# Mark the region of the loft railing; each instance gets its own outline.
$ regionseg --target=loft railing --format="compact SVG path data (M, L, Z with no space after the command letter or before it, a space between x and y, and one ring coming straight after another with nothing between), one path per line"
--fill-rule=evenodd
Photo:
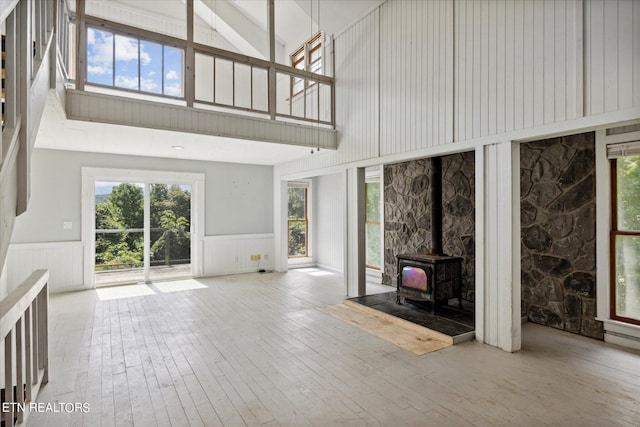
M183 100L188 107L202 108L211 107L241 111L275 120L280 119L308 122L319 125L334 127L334 110L335 100L334 79L328 76L297 69L293 67L244 55L183 39L84 14L83 2L78 2L73 28L77 30L77 38L61 35L58 40L74 40L77 44L77 54L75 73L76 90L85 90L85 86L106 86L87 81L87 30L91 28L123 36L137 38L141 41L161 44L183 50L184 64L182 70L183 82L182 95L171 96L107 85L110 90L125 92ZM70 58L74 52L67 49L62 53L61 57ZM69 24L60 29L69 32Z
M4 427L24 424L29 412L24 410L29 403L35 400L41 386L48 382L48 281L49 275L48 270L36 270L16 289L0 302L0 335L3 341L3 366L2 400L4 404L1 413Z
M333 78L301 70L295 68L198 44L195 54L195 102L220 107L237 109L260 114L310 122L333 126ZM303 89L292 95L293 85L301 85ZM275 97L275 102L270 104L270 97ZM271 94L269 87L276 88ZM270 69L274 69L276 73L269 73Z

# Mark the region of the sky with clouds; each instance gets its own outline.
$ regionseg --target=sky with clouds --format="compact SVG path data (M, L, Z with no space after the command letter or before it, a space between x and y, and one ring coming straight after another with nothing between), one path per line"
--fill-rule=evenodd
M90 28L87 31L87 82L135 90L139 90L150 93L162 94L164 89L164 95L179 97L183 95L182 78L183 50L147 41ZM163 49L164 51L164 65L163 62Z

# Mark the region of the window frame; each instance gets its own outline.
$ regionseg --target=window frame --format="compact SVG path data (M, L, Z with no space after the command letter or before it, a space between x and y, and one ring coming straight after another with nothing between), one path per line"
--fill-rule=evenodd
M379 177L373 177L370 179L365 181L365 204L364 208L365 212L365 234L366 232L366 225L378 225L382 235L382 221L370 221L368 218L368 213L367 204L368 196L369 184L377 184L381 187L382 183ZM373 270L380 271L382 270L382 266L374 266L366 263L366 257L367 243L365 243L365 267ZM378 203L380 204L381 200L379 198ZM379 213L382 215L382 212ZM382 252L380 255L382 256Z
M313 72L317 74L322 74L324 56L322 51L323 47L322 32L317 32L290 55L291 65L294 68L304 71ZM305 90L313 86L316 82L305 78L290 76L290 96L292 98L301 93ZM310 60L316 51L320 51L319 58L312 62ZM319 69L315 72L311 70L314 64L318 63L319 61L320 63ZM301 89L296 90L296 86L299 86L300 81L304 81ZM298 69L297 65L302 62L304 67Z
M304 219L290 219L288 208L287 211L287 253L288 259L292 259L309 258L309 245L310 241L309 236L309 185L298 185L292 186L288 186L287 197L289 197L289 191L294 188L304 188ZM304 255L291 255L289 251L291 235L290 231L292 222L305 222L305 251Z
M84 84L91 86L126 92L159 97L177 100L186 100L186 47L151 37L143 36L130 32L122 31L107 25L96 25L87 23L85 30L85 38L86 44L84 47L87 56L84 66ZM89 75L88 34L89 30L111 33L113 37L112 46L112 85L92 82L88 81ZM134 89L121 87L115 85L116 73L116 41L115 43L116 36L127 37L138 41L138 49L137 63L138 73L137 77L138 83L138 89ZM161 93L149 92L140 89L141 85L140 42L153 43L162 47L162 51L161 62L162 66L161 85ZM173 48L182 51L182 59L180 68L181 72L181 96L174 96L165 93L165 47Z
M617 270L616 255L617 251L616 244L616 238L619 236L636 236L640 238L640 230L620 230L618 227L618 199L617 158L610 158L610 167L611 201L611 219L609 260L610 266L609 271L610 275L609 288L609 307L610 319L634 325L640 325L640 319L636 319L618 315L616 310Z

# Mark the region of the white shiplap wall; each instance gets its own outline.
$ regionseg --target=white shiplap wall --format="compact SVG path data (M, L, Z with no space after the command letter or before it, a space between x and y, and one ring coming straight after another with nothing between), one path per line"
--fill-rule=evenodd
M476 238L478 244L476 248L476 339L510 352L517 351L521 348L520 310L521 289L520 278L521 273L520 232L520 197L519 144L509 141L478 147L476 151Z
M453 102L453 2L444 0L423 1L419 0L389 1L383 4L380 11L380 129L381 155L386 155L416 150L452 142Z
M12 244L9 248L6 265L7 271L7 282L10 288L14 288L24 281L35 269L49 269L49 288L52 293L63 291L84 289L83 254L84 247L82 242L73 242L32 243L24 244Z
M553 127L567 133L575 125L576 132L611 121L629 119L640 106L640 31L640 1L634 0L461 0L451 1L390 0L337 38L335 42L338 151L327 155L315 156L277 166L277 174L292 175L370 159L376 155L376 140L379 144L378 156L396 161L399 154L416 152L419 157L441 152L443 143L480 141L484 138L498 136L492 140L524 138L535 139L537 129L541 138ZM378 71L378 83L368 98L361 81L374 81ZM367 51L379 42L379 55L360 55L353 53L360 49ZM629 113L605 118L593 116L617 111Z
M573 0L561 1L540 1L530 0L501 2L492 0L456 1L455 17L455 140L466 140L573 119L582 116L582 2Z
M371 158L379 156L379 138L378 131L379 109L379 37L379 12L377 9L372 13L368 15L357 23L335 40L335 74L340 77L336 79L336 121L339 134L337 159L338 163L345 163L366 158Z
M343 174L322 175L315 179L313 188L315 212L315 257L318 265L343 272L344 256L344 231L345 193L346 179Z
M591 115L625 109L640 105L640 2L636 0L586 0L584 10L585 42L585 115Z
M212 276L241 273L256 272L258 268L273 269L274 249L274 234L267 234L226 235L216 236L205 236L203 242L203 276ZM250 255L262 255L260 262L250 260Z
M220 112L189 108L181 106L91 92L86 92L68 89L66 93L66 111L68 119L142 127L236 138L306 146L319 146L327 148L336 148L336 130L309 126L302 126L297 124Z

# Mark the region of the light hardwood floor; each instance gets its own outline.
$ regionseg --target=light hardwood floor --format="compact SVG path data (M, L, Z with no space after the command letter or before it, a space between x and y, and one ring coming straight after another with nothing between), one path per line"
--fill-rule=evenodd
M640 353L532 324L523 326L523 351L513 355L477 342L468 342L419 357L322 312L317 308L338 303L343 299L342 277L328 272L291 271L287 273L250 274L158 284L61 294L51 296L51 347L50 380L39 397L40 402L89 402L90 413L32 413L30 426L196 426L279 426L383 425L388 426L636 426L640 425Z

